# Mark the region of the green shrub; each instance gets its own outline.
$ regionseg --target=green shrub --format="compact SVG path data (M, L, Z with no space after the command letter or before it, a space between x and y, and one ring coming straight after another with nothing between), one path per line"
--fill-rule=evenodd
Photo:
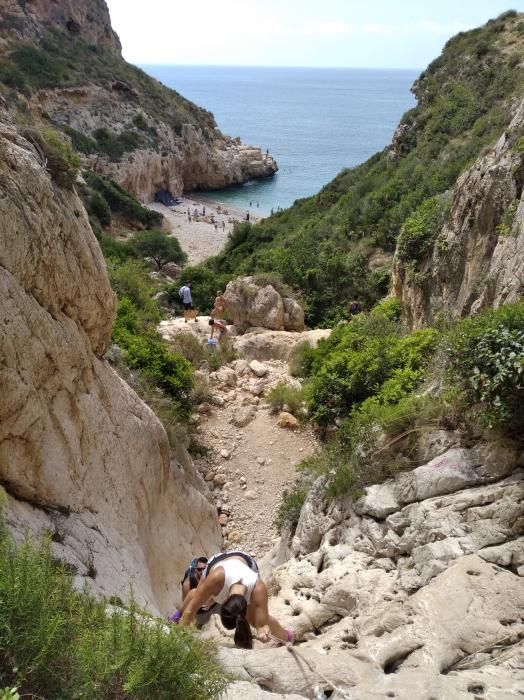
M127 260L120 264L110 263L108 269L111 285L124 307L118 311L128 311L128 306L125 302L126 298L140 314L142 319L142 326L158 323L161 318L157 302L153 298L155 288L148 274L147 268L142 261L132 260Z
M280 382L270 390L267 397L267 401L273 414L278 413L284 410L287 410L301 420L305 418L304 396L304 392L302 388L298 388L282 382Z
M307 339L296 344L291 352L288 363L288 369L291 376L304 378L308 377L311 371L314 355L313 349L311 343Z
M71 189L76 179L78 173L80 162L79 157L72 150L62 134L50 128L46 127L41 129L31 128L23 130L23 134L28 140L32 142L44 157L46 168L55 182L59 185L66 188Z
M46 87L55 87L61 84L68 75L68 68L66 63L59 58L54 57L40 48L26 44L20 44L13 50L9 56L10 62L14 63L20 72L23 74L25 82L29 83L33 88L38 89Z
M136 254L145 258L151 258L155 263L159 271L167 262L173 262L181 264L187 260L187 255L182 249L177 238L173 236L169 236L165 233L159 230L149 230L136 234L133 238L131 244Z
M216 371L226 364L228 364L237 358L237 356L230 338L226 337L214 348L206 346L205 351L205 357L210 371Z
M102 194L109 206L112 212L121 214L127 218L130 222L146 228L154 228L160 226L163 220L162 214L148 209L142 206L133 195L113 181L91 171L84 171L84 177L89 186Z
M191 363L196 370L200 367L206 356L206 351L201 341L191 332L187 333L183 332L176 334L170 342L170 344L173 350L181 355Z
M104 127L100 127L93 134L99 150L107 155L114 161L119 161L124 153L135 150L141 146L143 142L142 136L137 132L130 130L125 130L118 134L110 131Z
M194 382L191 398L194 405L200 404L204 402L210 402L212 399L212 391L209 383L205 378L198 377Z
M171 285L166 288L169 302L175 306L181 305L178 291L181 285L186 281L191 281L192 285L192 297L195 307L199 309L201 314L208 314L213 308L217 290L224 291L226 284L230 279L228 275L218 275L208 268L201 265L188 266L183 269L176 284Z
M382 387L384 392L383 400L396 400L410 391L422 378L423 372L438 338L438 332L434 329L424 329L402 337L398 325L380 313L362 314L351 322L338 326L327 340L322 340L313 352L311 378L307 388L308 401L312 416L320 425L326 425L346 416L356 407L368 398L380 393Z
M87 207L88 214L97 218L102 227L108 227L111 223L111 211L109 206L102 194L95 190L93 190L88 200Z
M390 298L384 299L374 306L370 313L384 316L391 321L399 321L402 311L402 306L399 299L396 297L388 297Z
M441 207L438 197L433 197L421 203L414 213L404 221L397 242L397 254L400 260L404 262L416 262L420 261L432 246L438 232L441 219Z
M5 685L16 686L23 696L54 698L88 698L110 700L119 697L197 700L219 698L227 682L215 659L213 647L178 625L166 628L164 621L152 619L131 600L128 609L114 608L109 613L105 602L75 590L71 573L53 558L49 540L33 543L27 539L16 548L2 521L0 532L0 682ZM16 698L16 688L10 695L3 691L5 697Z
M308 486L298 482L289 489L284 490L277 511L274 522L276 529L280 532L287 523L294 531L299 521L300 513L308 494Z
M488 425L497 426L508 431L521 428L524 411L524 303L517 303L486 312L477 317L460 322L451 334L449 349L450 373L451 381L457 382L463 389L470 404L478 404L478 409Z
M72 144L75 150L88 155L98 152L98 146L96 142L88 136L69 126L61 126L61 128L71 139Z

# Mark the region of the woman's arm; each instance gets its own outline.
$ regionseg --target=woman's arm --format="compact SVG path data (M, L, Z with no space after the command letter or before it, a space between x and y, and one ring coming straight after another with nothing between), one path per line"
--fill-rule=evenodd
M181 607L182 616L181 623L185 625L191 624L199 608L206 604L211 597L219 593L224 584L225 575L222 567L217 567L217 569L211 572L209 576L201 579L196 589L193 589L186 597Z
M254 625L257 630L257 636L262 641L268 641L270 637L268 601L268 597L267 588L263 581L259 579L256 584L251 595L250 604L253 609Z

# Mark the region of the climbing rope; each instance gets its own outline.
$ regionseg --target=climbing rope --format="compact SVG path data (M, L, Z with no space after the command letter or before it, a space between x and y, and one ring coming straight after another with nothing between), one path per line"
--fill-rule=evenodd
M290 643L284 643L285 648L298 659L302 661L316 677L320 679L333 690L337 694L331 696L331 700L335 700L338 695L344 700L351 700L349 694L338 686L319 671ZM283 641L274 635L270 634L271 639L283 645Z

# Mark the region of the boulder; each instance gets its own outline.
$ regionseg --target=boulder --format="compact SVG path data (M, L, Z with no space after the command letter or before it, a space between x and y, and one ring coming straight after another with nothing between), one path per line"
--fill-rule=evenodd
M256 376L260 378L265 376L268 372L267 366L260 362L256 360L252 360L249 364L251 370Z
M242 332L253 326L277 330L291 330L300 331L304 329L304 315L303 311L296 301L281 295L271 284L259 280L255 277L245 277L236 279L228 283L224 295L225 308L238 330Z
M282 428L289 429L293 430L298 428L300 424L297 418L290 413L285 411L281 411L277 419L277 425Z

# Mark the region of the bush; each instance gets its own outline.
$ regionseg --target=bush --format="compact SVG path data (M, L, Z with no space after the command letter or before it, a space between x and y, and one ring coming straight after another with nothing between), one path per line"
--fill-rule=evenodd
M231 362L237 358L237 356L230 338L226 337L213 349L207 346L205 347L205 355L209 370L212 371L217 371L222 366Z
M115 608L109 613L105 602L75 590L72 574L52 557L50 540L33 543L26 539L17 549L8 533L2 520L0 524L0 683L16 686L24 697L28 695L51 698L97 698L101 700L126 697L195 700L219 698L227 682L214 657L214 649L209 643L197 638L187 629L172 625L168 630L162 620L155 621L131 601L128 609Z
M137 332L139 327L144 328L149 325L158 323L161 317L157 302L152 297L156 290L148 274L147 268L142 261L128 260L120 264L110 263L108 267L110 282L120 301L119 314L127 314L130 308L129 303L140 316L141 321L140 325L133 329Z
M291 376L304 378L308 377L311 371L314 356L314 352L311 343L307 339L296 344L290 355L288 365L288 369Z
M283 410L287 410L301 420L305 418L304 396L304 392L302 388L300 389L285 383L280 382L271 389L267 397L267 401L273 414L281 412Z
M182 270L179 280L176 284L171 285L166 289L169 302L174 305L179 305L181 304L178 292L180 287L186 280L192 282L192 297L195 307L199 309L202 314L208 314L213 308L217 290L219 289L223 291L230 278L226 275L218 275L210 269L200 265L188 266Z
M53 180L59 185L66 188L71 189L76 179L78 173L80 162L79 157L72 150L62 134L49 128L43 128L40 130L31 128L23 130L23 135L36 146L45 159L46 168L49 172Z
M97 218L102 227L108 227L111 223L111 211L106 199L98 191L94 190L91 194L87 203L87 210L89 215Z
M397 240L397 254L400 260L404 262L416 262L421 261L425 254L431 247L437 235L441 221L441 207L438 197L433 197L422 202L412 215L405 220Z
M384 299L374 306L371 312L372 314L381 315L392 321L399 321L402 311L402 305L397 297L388 297L390 298Z
M505 306L495 311L489 311L475 318L462 321L451 334L449 348L450 374L451 381L456 382L462 387L469 402L475 404L489 426L497 426L507 431L518 430L522 427L522 417L524 413L524 302Z
M170 342L171 347L173 350L181 355L191 363L195 369L198 369L201 365L206 357L206 351L201 341L192 333L181 332L174 336Z
M163 220L162 214L148 209L142 206L133 195L113 181L91 171L84 171L84 177L89 186L99 192L104 197L112 212L121 214L129 219L129 221L142 227L149 228L154 228L160 226Z
M284 491L275 517L274 524L279 533L287 523L294 531L299 520L301 510L307 497L308 491L308 486L300 482L295 484L288 490Z
M159 271L167 262L173 262L181 264L187 260L187 255L182 249L177 238L173 236L169 236L165 233L159 230L149 230L136 234L133 238L131 244L136 254L145 258L151 258L155 263Z
M93 133L99 150L107 155L114 161L119 161L124 153L135 150L141 146L143 142L142 136L135 131L125 130L119 134L114 133L103 127L98 129Z
M379 393L382 386L385 393L382 399L396 400L409 391L419 382L437 340L438 332L433 329L426 329L401 337L398 325L380 314L362 314L350 322L336 328L327 340L322 340L313 352L311 379L307 387L308 401L312 416L320 425L326 425L346 416L363 401Z

